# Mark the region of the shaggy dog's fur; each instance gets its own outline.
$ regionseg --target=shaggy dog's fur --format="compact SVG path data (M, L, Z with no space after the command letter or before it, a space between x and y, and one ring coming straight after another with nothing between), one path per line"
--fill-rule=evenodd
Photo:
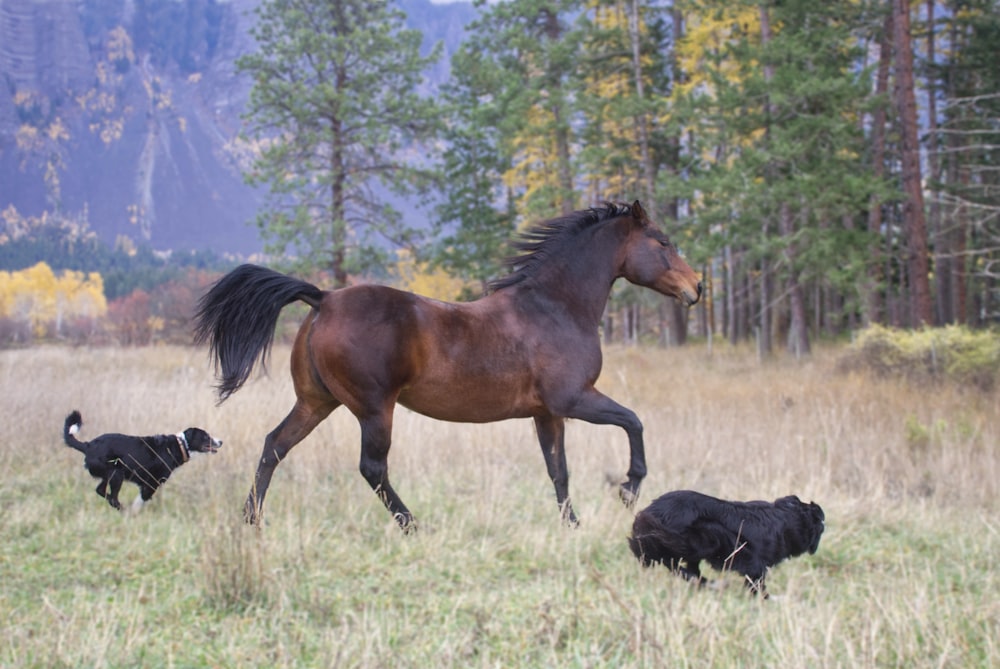
M663 495L637 514L629 542L631 550L645 567L658 562L687 578L704 584L699 568L700 561L705 560L717 570L731 569L743 575L751 592L767 596L764 580L768 569L787 558L816 551L825 526L825 515L818 504L801 502L797 496L782 497L772 502L761 501L741 502L726 501L692 491L674 491Z
M79 441L76 436L82 424L81 413L74 411L65 419L64 438L67 445L85 454L85 467L92 476L101 480L95 491L115 509L122 509L117 496L124 481L131 481L141 489L133 504L133 510L138 511L153 495L159 486L167 480L173 471L188 461L192 454L213 453L222 445L222 441L213 438L205 431L199 428L189 428L175 435L160 435L141 437L112 433L102 435L88 442Z

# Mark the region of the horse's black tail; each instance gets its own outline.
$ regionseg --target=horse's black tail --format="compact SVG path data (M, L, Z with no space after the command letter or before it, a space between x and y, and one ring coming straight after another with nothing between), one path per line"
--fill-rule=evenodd
M75 435L79 430L82 425L82 417L79 411L74 410L65 420L64 429L64 441L68 446L86 454L86 444L78 440Z
M279 314L285 306L299 299L317 310L325 292L309 283L260 266L243 264L223 277L200 299L196 316L195 341L200 344L208 342L217 371L221 370L221 381L218 388L221 403L245 383L258 359L262 365L266 364Z

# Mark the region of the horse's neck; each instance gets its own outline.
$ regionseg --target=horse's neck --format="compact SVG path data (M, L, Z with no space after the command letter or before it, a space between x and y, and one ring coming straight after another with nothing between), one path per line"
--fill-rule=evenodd
M592 261L585 261L571 256L567 262L552 261L535 276L515 287L520 301L535 304L539 309L550 311L555 308L561 308L570 313L575 321L585 328L595 328L599 325L609 298L612 285L617 277L613 259Z

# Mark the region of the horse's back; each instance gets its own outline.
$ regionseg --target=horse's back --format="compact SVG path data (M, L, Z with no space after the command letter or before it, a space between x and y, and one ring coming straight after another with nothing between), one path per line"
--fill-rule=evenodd
M330 292L325 296L318 314L305 322L297 345L310 359L324 385L340 401L348 405L393 398L410 409L438 419L469 422L488 422L505 418L534 415L540 408L531 366L531 341L515 334L516 320L502 300L485 299L467 303L443 302L385 286L363 285Z

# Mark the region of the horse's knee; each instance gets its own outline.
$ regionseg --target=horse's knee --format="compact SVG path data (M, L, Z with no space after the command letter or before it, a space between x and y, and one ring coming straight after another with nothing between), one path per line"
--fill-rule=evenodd
M359 469L366 481L375 489L386 482L388 466L387 460L391 439L388 425L383 420L366 420L361 422L361 454Z
M261 468L265 468L272 470L287 456L290 446L284 446L270 435L266 438L265 443L258 466Z
M377 488L385 482L388 467L386 461L372 458L362 457L359 468L361 474L373 489Z

